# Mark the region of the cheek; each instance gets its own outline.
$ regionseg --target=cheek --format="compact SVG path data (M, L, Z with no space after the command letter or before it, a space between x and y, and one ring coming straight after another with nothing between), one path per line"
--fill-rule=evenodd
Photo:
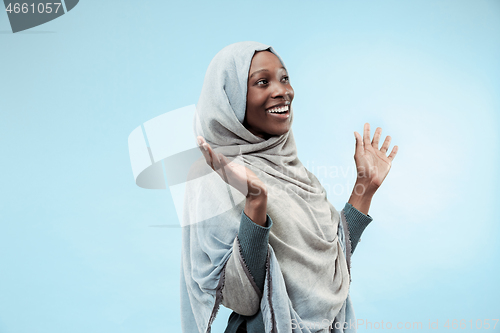
M253 89L250 89L247 95L247 107L252 108L252 109L258 107L262 104L262 96L258 92Z
M262 102L258 95L254 93L250 93L247 97L246 110L248 121L254 125L260 121L258 119L262 117L262 111L261 113L262 106Z
M258 107L261 107L266 104L267 98L266 100L266 95L261 92L254 95L255 99L255 101L254 105Z

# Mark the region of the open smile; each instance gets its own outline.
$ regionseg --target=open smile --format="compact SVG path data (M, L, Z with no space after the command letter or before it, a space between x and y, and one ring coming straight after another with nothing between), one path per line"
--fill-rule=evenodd
M287 102L282 104L273 106L273 107L266 109L266 113L274 117L280 118L282 119L286 119L290 116L289 107L290 102Z

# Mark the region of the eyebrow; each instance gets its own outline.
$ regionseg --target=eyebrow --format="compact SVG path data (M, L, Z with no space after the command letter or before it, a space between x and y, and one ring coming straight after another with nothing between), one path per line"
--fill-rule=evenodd
M251 78L255 75L261 72L269 72L269 70L267 69L262 69L258 70L252 73L249 78ZM286 68L282 66L280 69L284 69L286 72Z

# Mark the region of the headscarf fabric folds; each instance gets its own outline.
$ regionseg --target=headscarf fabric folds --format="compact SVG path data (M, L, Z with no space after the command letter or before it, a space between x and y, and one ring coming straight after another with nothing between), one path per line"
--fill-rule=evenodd
M350 279L345 250L345 240L339 212L327 200L326 192L316 177L305 168L298 158L292 130L280 136L274 136L266 140L254 135L243 126L246 102L248 73L253 55L258 51L269 50L282 60L272 47L256 42L242 42L227 46L214 57L207 70L194 121L194 136L201 135L215 150L229 157L240 158L241 163L251 170L266 184L268 191L267 213L274 222L269 235L268 260L265 284L260 306L266 332L329 332L328 326L343 316L349 304L349 289ZM182 265L181 274L181 308L183 332L210 332L210 326L217 313L222 297L221 289L232 287L224 279L225 265L232 254L245 201L245 197L228 185L202 160L191 168L191 181L187 181L184 200ZM293 109L290 108L290 121L293 121ZM218 208L220 213L212 214Z

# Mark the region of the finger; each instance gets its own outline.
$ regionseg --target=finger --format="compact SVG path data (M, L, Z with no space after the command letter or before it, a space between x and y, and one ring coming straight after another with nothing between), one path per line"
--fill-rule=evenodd
M221 153L218 153L217 155L220 161L221 166L225 167L226 166L230 163L229 159Z
M354 133L356 141L355 154L360 154L363 152L363 148L364 146L363 141L361 135L357 132L355 131Z
M370 127L369 123L365 123L364 126L364 133L363 140L365 147L369 145L370 145Z
M199 145L199 148L202 154L205 159L206 163L211 166L211 158L207 148L203 139L198 139L202 137L198 137L197 139Z
M380 150L382 152L385 154L389 148L390 143L391 141L391 137L389 136L387 136L384 141Z
M197 136L196 141L197 139L198 146L202 152L205 157L207 157L208 156L204 153L209 151L208 150L204 145L206 142L202 136Z
M392 161L393 161L398 151L398 146L394 146L389 156L388 157L389 160Z
M220 162L218 166L222 172L222 175L225 182L229 184L227 174L226 176L225 166L227 165L226 158L222 153L215 154Z
M222 169L231 170L233 169L234 165L230 159L221 153L217 154L217 155L220 161L220 166Z
M216 171L220 168L220 161L217 155L209 144L205 142L203 145L208 151L210 158L211 167Z
M215 161L212 148L210 146L206 141L202 140L201 142L203 142L201 146L201 149L204 156L208 165L213 169L215 168Z
M373 139L371 144L373 148L377 149L378 151L378 146L382 131L383 130L379 127L377 127L375 131Z
M209 147L207 143L204 143L201 148L203 154L207 163L212 169L214 168L213 163L213 159L209 149Z

